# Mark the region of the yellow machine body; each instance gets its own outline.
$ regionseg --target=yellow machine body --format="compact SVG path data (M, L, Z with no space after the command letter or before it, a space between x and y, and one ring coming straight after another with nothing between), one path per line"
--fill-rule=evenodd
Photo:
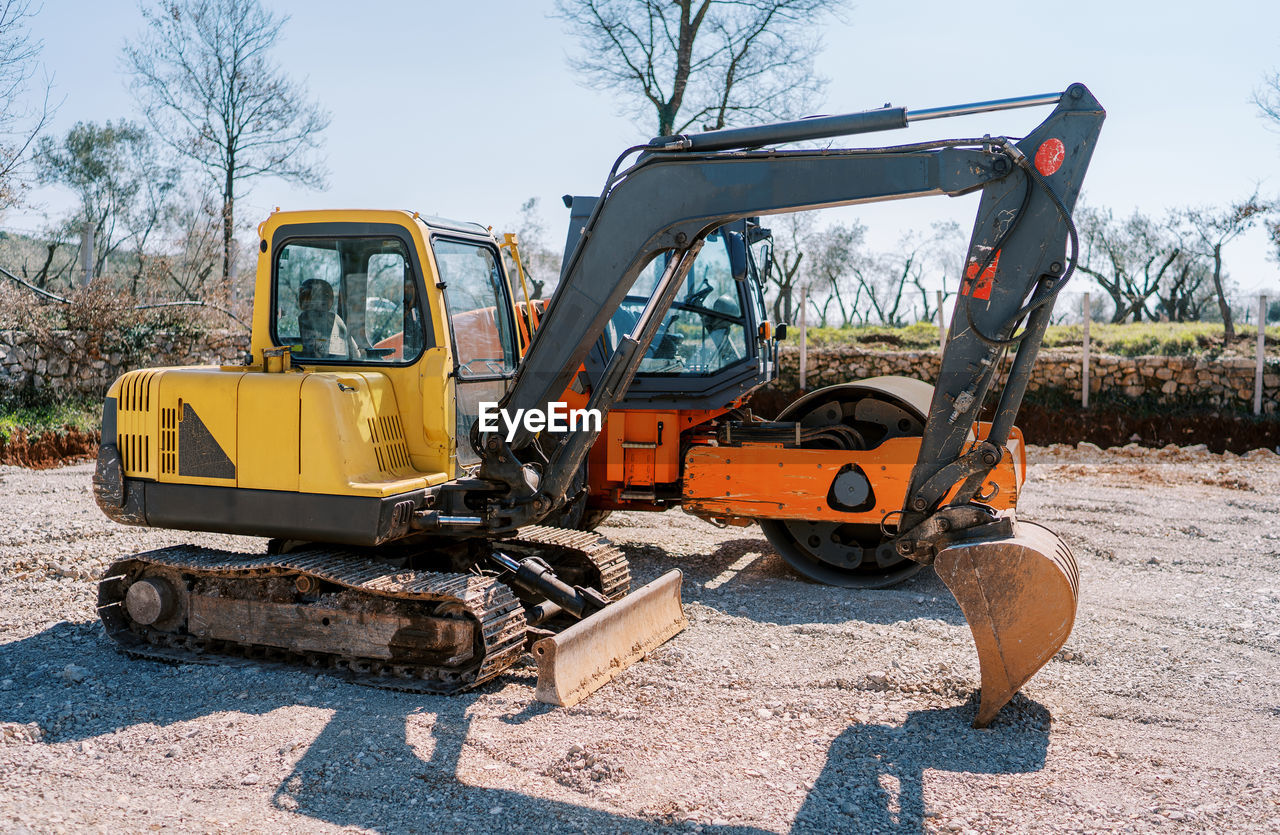
M397 211L342 210L275 213L259 227L261 250L257 272L250 355L247 365L148 369L125 374L112 385L106 397L115 407L114 431L123 477L145 483L145 524L373 545L407 532L407 509L392 519L396 497L412 497L459 474L453 338L429 238L434 229L416 215ZM434 340L412 364L382 367L298 364L289 347L277 344L271 333L275 239L281 229L326 229L337 224L399 229L413 248L417 291L424 294ZM222 489L173 493L151 485ZM331 514L355 509L354 520L331 519ZM478 226L463 237L485 242ZM323 499L349 499L346 504Z

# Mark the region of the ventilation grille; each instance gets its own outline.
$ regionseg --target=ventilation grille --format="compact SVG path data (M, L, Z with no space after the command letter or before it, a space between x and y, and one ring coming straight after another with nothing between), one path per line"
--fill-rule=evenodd
M117 439L118 449L121 455L123 468L126 473L137 474L143 474L148 472L150 468L150 440L149 436L137 433L121 433Z
M160 414L159 459L159 467L161 474L177 474L177 413L175 408L162 408Z
M151 411L150 390L150 383L156 372L150 371L140 371L126 374L122 381L117 403L117 412L127 412L146 413Z
M411 469L410 461L401 421L397 414L372 418L368 421L379 469L383 472L388 473Z
M140 371L127 374L123 377L117 399L117 447L121 456L124 471L129 475L142 476L151 476L151 414L152 410L151 383L156 373L152 371Z

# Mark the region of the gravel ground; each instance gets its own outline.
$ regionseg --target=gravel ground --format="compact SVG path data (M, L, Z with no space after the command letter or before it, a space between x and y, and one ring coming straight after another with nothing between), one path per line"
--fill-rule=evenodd
M1083 448L1034 448L1022 514L1056 529L1073 546L1083 574L1079 619L1068 646L985 731L970 728L978 673L967 629L953 598L930 571L890 591L858 592L811 585L792 576L754 528L719 530L680 513L615 515L603 531L629 550L638 582L677 564L684 569L688 630L575 709L551 708L532 701L534 669L524 665L477 692L450 698L383 692L297 671L230 666L167 666L118 656L94 620L94 578L110 559L183 540L239 549L261 549L261 540L123 528L106 521L91 502L87 464L42 472L0 467L0 494L8 524L0 533L0 829L11 831L565 831L658 832L677 825L701 832L965 831L1280 831L1280 524L1280 458L1268 452L1215 455L1194 449Z

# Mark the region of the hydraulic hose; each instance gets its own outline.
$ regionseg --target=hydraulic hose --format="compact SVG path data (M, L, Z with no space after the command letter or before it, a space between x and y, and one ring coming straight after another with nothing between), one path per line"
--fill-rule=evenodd
M1002 143L1015 163L1024 171L1029 180L1024 192L1022 203L1014 219L987 255L975 275L980 276L987 268L1023 219L1030 201L1032 182L1050 198L1066 224L1068 233L1069 250L1068 263L1064 272L1047 292L1037 298L1033 295L1032 299L1013 313L1000 330L1014 330L1021 321L1033 311L1055 300L1075 271L1079 251L1078 233L1071 214L1053 189L1017 147L1006 140ZM1019 345L1028 335L1026 331L1006 338L984 334L974 321L972 311L973 297L969 295L965 308L967 323L979 340L992 347L1008 348Z

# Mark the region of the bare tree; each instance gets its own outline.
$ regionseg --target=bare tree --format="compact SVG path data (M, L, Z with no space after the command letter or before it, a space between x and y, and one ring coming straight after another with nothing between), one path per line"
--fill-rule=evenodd
M773 225L774 233L769 280L774 289L764 288L767 296L772 296L772 313L774 322L796 321L798 317L794 296L801 286L802 277L801 268L805 254L804 249L815 224L815 215L809 211L779 215Z
M1183 250L1176 237L1168 233L1172 222L1158 222L1136 210L1127 220L1117 221L1110 210L1083 206L1076 210L1076 222L1080 233L1081 255L1077 269L1093 278L1110 297L1113 303L1112 323L1121 323L1132 317L1133 321L1154 320L1158 318L1148 307L1149 300L1156 295L1165 276Z
M868 258L863 251L866 229L859 221L850 224L834 223L809 236L808 251L813 254L805 272L806 285L809 289L809 302L819 317L819 326L827 327L830 307L834 301L840 316L840 327L849 327L858 309L860 282L851 289L848 282L851 275L862 276Z
M818 228L816 212L783 215L776 220L772 268L768 296L775 321L785 321L793 295L802 288L806 291L807 305L820 327L877 324L898 326L917 318L930 318L936 313L926 291L939 282L945 287L947 274L960 270L958 253L959 226L952 222L934 224L928 233L907 233L891 253L875 253L866 248L866 227L859 222L834 223Z
M124 63L132 78L132 89L154 131L179 155L210 176L221 195L222 283L229 285L233 254L235 203L242 183L264 176L320 188L326 179L323 167L314 157L331 116L308 99L304 85L290 80L269 55L287 19L264 10L258 0L158 0L143 12L147 27L124 51Z
M1229 342L1236 338L1231 310L1224 291L1222 251L1225 245L1237 238L1272 211L1272 207L1259 199L1256 188L1252 195L1245 199L1222 208L1204 206L1180 210L1178 214L1190 247L1200 255L1211 260L1213 285L1224 324L1224 339Z
M20 175L36 137L47 125L52 113L49 104L49 88L47 83L41 102L33 106L24 100L39 69L38 56L44 44L32 38L26 24L32 14L30 0L0 0L0 210L11 207L19 201L24 187Z
M1273 72L1264 78L1263 84L1255 90L1253 100L1259 108L1263 117L1273 123L1275 129L1280 130L1280 72Z
M1254 99L1262 114L1271 124L1272 129L1280 131L1280 72L1272 72L1265 78L1262 86L1255 90ZM1273 254L1276 260L1280 262L1280 220L1276 220L1274 215L1265 222L1266 231L1274 250Z
M69 285L71 272L75 264L77 248L70 240L66 223L56 223L34 235L4 234L4 246L0 251L0 261L10 266L28 283L41 292L57 284L65 277Z
M900 284L902 300L920 297L922 305L917 321L930 321L937 317L937 309L931 298L933 291L942 290L944 299L952 294L947 289L949 276L955 276L955 286L959 286L959 277L964 260L964 240L960 225L954 221L933 222L927 233L909 232L903 236L895 252L890 257L896 261L905 280ZM908 282L916 292L908 294L905 288ZM914 313L914 303L910 302L911 312Z
M1211 286L1210 270L1207 261L1194 252L1180 250L1165 275L1156 294L1158 301L1157 312L1175 322L1198 321L1203 318L1205 307L1217 297Z
M39 141L35 158L38 174L43 182L65 186L75 192L81 205L65 222L73 228L87 221L95 226L95 275L104 275L107 259L123 247L130 247L141 253L160 221L166 198L177 182L177 171L158 163L151 136L139 125L124 121L113 123L109 121L102 125L79 121L59 140L44 136ZM137 257L134 262L131 292L136 295L143 258Z
M193 192L168 203L164 213L162 232L168 243L162 251L147 255L144 266L149 282L158 287L173 288L183 300L204 300L209 294L209 286L225 253L220 251L220 233L223 227L216 195Z
M823 17L844 7L844 0L557 0L557 9L583 48L571 64L592 87L620 93L626 109L640 118L656 117L657 135L673 135L697 128L708 130L736 124L792 117L810 108L826 84L813 70L813 58L822 44L812 29Z
M934 223L927 233L908 231L892 251L878 254L852 252L848 270L854 286L853 304L845 316L845 327L854 322L899 327L913 320L930 319L936 315L936 310L929 298L929 285L940 285L932 289L945 289L948 274L960 272L956 245L960 237L959 226L953 222ZM917 308L916 299L921 300L921 307Z
M519 220L513 226L517 236L522 265L528 282L530 295L534 299L546 298L557 285L563 255L547 239L546 229L539 212L540 198L531 197L521 204ZM515 275L515 266L511 261L509 250L503 250L509 272ZM517 296L524 291L517 289Z
M913 253L900 258L884 254L877 254L866 259L851 271L856 285L855 310L851 310L851 319L855 314L859 324L879 324L894 327L904 324L900 311L904 300L904 290L913 270L914 260Z

